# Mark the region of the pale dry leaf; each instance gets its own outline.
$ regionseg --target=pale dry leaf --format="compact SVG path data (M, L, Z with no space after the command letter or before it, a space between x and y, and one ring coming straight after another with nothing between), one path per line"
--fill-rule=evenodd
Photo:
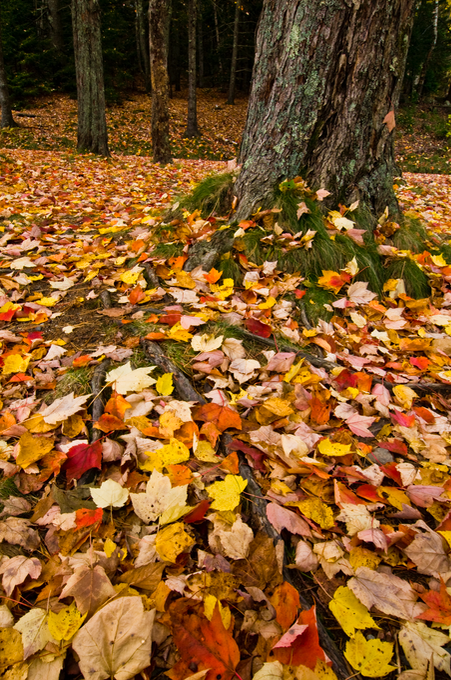
M24 582L29 575L31 579L37 579L41 572L42 568L40 561L36 558L29 558L19 555L5 560L0 567L0 574L3 574L2 584L7 595L10 596L16 586Z
M308 523L294 512L283 507L275 503L269 503L266 508L266 511L268 519L277 531L281 533L283 529L288 529L291 533L309 537L311 537L311 532Z
M107 384L114 384L115 389L120 395L130 392L140 392L144 389L156 383L156 380L150 377L149 373L155 369L155 366L144 367L133 370L129 361L127 363L107 373L106 378Z
M25 519L14 517L9 517L4 521L0 522L0 541L6 541L7 543L19 545L28 550L33 550L37 548L41 542L37 531L31 528L31 523Z
M223 342L221 348L225 355L232 360L245 358L245 350L243 346L242 341L235 338L226 338Z
M408 547L404 549L405 554L413 561L420 573L439 577L440 573L444 573L451 570L451 565L450 560L445 552L441 536L435 532L431 531L425 533L418 533Z
M0 628L4 628L13 627L14 623L14 617L11 613L10 609L5 605L0 605Z
M336 518L337 521L346 522L347 531L350 536L353 536L359 532L368 529L379 527L380 523L377 519L372 516L364 505L356 505L348 503L341 503L341 512Z
M399 633L399 642L402 647L408 661L413 669L427 671L428 665L432 657L435 668L440 671L443 671L450 675L450 662L451 658L449 652L441 648L450 642L450 638L442 632L430 628L422 622L416 621L409 621L404 624Z
M305 572L314 571L318 568L319 562L317 557L314 553L310 545L305 541L300 540L296 547L295 564L297 568L301 571Z
M128 489L124 488L112 479L109 479L101 484L100 488L90 488L91 495L97 507L105 508L108 507L123 507L129 498L129 493Z
M235 378L241 384L245 382L255 376L255 370L261 368L260 362L250 359L251 360L241 359L234 359L231 363L229 369Z
M146 492L136 494L132 493L130 496L136 515L147 524L156 521L161 515L167 511L171 511L175 512L179 509L185 508L186 504L188 485L183 485L171 488L171 483L168 477L154 469L147 484ZM170 521L175 521L176 517Z
M24 660L36 652L41 650L50 642L57 643L53 638L48 628L48 614L44 609L34 608L21 617L18 622L14 625L14 629L18 631L22 634L22 641L24 649Z
M215 532L222 549L220 553L234 560L244 559L248 557L250 546L254 537L252 530L247 524L242 521L241 516L238 516L237 520L231 525L229 530L219 530Z
M116 592L111 583L104 569L99 564L93 567L85 565L81 565L75 568L74 573L69 579L60 595L60 600L70 596L74 597L78 610L83 614L87 613L91 615L105 602L110 598L115 596Z
M30 511L32 506L26 499L14 496L10 496L9 498L4 501L4 506L2 512L0 513L0 517L7 516L17 516L26 513Z
M356 571L355 576L348 581L347 585L361 602L369 609L374 606L383 613L407 620L412 620L425 609L425 605L417 602L418 595L412 588L408 582L392 574L382 573L377 572L367 567L361 566Z
M368 282L358 281L349 286L347 294L349 299L356 304L368 304L372 300L378 296L368 289Z
M221 347L223 340L223 336L214 337L214 335L202 334L197 334L192 337L191 341L191 345L193 349L197 352L210 352L218 349Z
M61 671L63 667L66 654L65 650L63 654L57 655L46 653L41 657L37 657L32 660L29 665L27 680L59 680Z
M104 680L109 677L118 680L128 680L150 665L150 659L152 640L152 631L156 610L144 611L141 597L133 596L120 598L108 604L95 614L75 635L72 646L80 658L79 666L84 678L91 680Z
M51 424L55 424L65 420L82 409L91 394L83 395L79 397L75 397L73 392L61 398L56 400L49 406L45 410L40 413L46 423Z

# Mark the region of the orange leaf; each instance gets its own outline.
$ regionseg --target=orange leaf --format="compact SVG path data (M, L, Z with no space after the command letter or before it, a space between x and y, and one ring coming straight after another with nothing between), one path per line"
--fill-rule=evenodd
M131 408L131 404L122 396L114 391L112 395L108 401L105 407L105 412L110 414L122 420L123 420L126 411Z
M134 305L141 301L145 296L144 290L142 289L140 285L137 285L130 293L128 297L129 302Z
M288 630L295 620L298 614L300 607L299 593L292 585L285 581L278 586L277 586L270 600L276 611L276 619L284 631Z
M242 425L240 416L234 411L227 406L222 406L218 404L210 403L199 407L196 412L196 419L209 423L213 423L221 433L228 428L234 428L241 429Z
M225 470L229 472L234 475L239 474L239 460L238 456L236 452L233 452L223 459L219 465L220 469Z
M193 445L193 439L195 434L198 439L199 437L199 429L197 425L193 421L189 421L184 423L179 429L174 432L174 437L183 443L190 449Z
M323 425L329 422L330 416L330 407L326 404L321 401L315 394L310 402L311 408L311 413L310 417L312 421L318 425Z
M218 429L214 423L209 422L203 424L201 428L200 433L202 435L208 440L213 447L215 447L218 438L221 433Z
M203 604L194 602L188 598L182 598L170 604L169 611L172 628L173 638L181 658L173 668L165 673L173 680L184 680L194 673L191 668L195 667L197 672L204 670L208 671L204 680L231 680L234 676L236 667L241 659L239 649L232 635L224 627L218 606L215 607L211 621L207 619L203 613Z
M191 470L185 465L179 464L169 464L167 467L169 473L168 476L171 482L171 487L183 486L191 483L193 479L193 475Z
M204 275L205 280L210 283L215 283L221 278L222 274L222 272L220 272L214 268L212 268L208 273Z
M271 653L275 659L286 665L297 666L301 664L313 670L318 660L328 662L330 661L320 646L316 618L315 605L309 610L301 612L296 624L293 625L294 632L300 631L293 635L292 643L290 644L289 634L291 629L282 637L287 639L286 643L282 646L278 647L273 647ZM304 626L308 626L302 632L298 629ZM276 644L282 644L281 640Z
M441 578L441 583L440 592L430 591L419 595L430 608L419 615L416 618L428 621L432 621L449 626L451 625L451 598L446 589L446 585Z
M155 341L168 339L166 335L164 333L158 332L150 332L145 336L145 339L153 340Z
M16 420L14 416L11 412L7 411L0 416L0 434L1 434L6 430L7 430L16 424Z
M106 433L117 430L123 430L128 429L128 426L121 420L115 416L108 413L104 413L96 423L94 423L94 427Z
M75 513L76 517L75 518L76 524L78 529L90 526L95 524L101 521L103 516L103 512L102 508L90 509L82 508L76 510Z
M91 361L92 361L92 357L89 355L83 355L73 360L72 366L75 368L79 368L85 366Z

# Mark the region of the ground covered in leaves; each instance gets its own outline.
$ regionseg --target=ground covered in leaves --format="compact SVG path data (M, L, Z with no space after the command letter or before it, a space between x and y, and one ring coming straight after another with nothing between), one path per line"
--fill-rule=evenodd
M346 677L327 655L337 647L344 655L347 675L421 680L450 675L451 577L451 419L451 271L449 177L407 175L397 189L410 226L402 226L381 215L373 243L389 272L378 291L369 284L369 268L359 264L364 250L357 205L319 212L327 191L312 192L298 179L280 187L297 205L297 231L290 231L278 206L230 228L235 245L214 267L186 269L194 244L209 241L227 224L227 215L186 210L177 198L204 176L225 164L189 160L161 169L140 156L115 157L110 161L46 151L6 150L1 164L0 229L1 502L0 533L0 671L6 680L56 680L64 667L64 678L150 678L166 672L172 680L329 679ZM326 258L329 239L334 255L351 253L338 269L308 270L308 263ZM407 294L414 271L426 294L418 299ZM302 252L306 269L297 271L289 256ZM255 243L281 258L263 258Z

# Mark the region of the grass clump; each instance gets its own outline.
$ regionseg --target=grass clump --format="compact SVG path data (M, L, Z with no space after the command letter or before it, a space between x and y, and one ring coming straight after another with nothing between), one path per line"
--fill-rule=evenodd
M61 377L54 390L47 393L44 398L44 402L48 404L52 403L57 399L61 398L73 392L75 396L87 394L91 392L91 381L93 373L93 367L82 367L75 369L70 369Z
M396 279L403 278L407 295L413 298L418 299L429 297L431 294L431 290L427 276L413 260L407 258L403 259L398 259L392 262L388 267L386 271L386 280L391 279Z
M405 218L405 222L395 233L393 237L393 245L400 250L409 250L415 253L421 253L425 248L428 238L426 229L418 219L409 218Z
M180 207L192 212L199 210L204 220L214 213L221 215L226 215L231 211L232 205L232 191L236 176L232 173L226 172L211 175L207 177L196 186L191 194L179 202Z

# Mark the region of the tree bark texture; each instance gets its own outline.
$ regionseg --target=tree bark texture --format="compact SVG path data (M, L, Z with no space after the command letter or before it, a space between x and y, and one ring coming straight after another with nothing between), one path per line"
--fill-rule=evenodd
M62 56L64 48L61 17L60 12L60 0L48 0L49 19L50 31L50 36L52 44L55 50L60 57Z
M91 152L106 156L109 156L105 109L105 102L101 37L101 31L100 8L98 0L72 0L72 15L77 86L78 116L78 125L77 148L79 152Z
M188 53L189 69L188 102L188 108L187 127L184 136L190 138L199 136L197 117L196 72L196 35L197 13L197 0L188 0Z
M394 166L393 135L383 122L386 114L398 105L413 20L414 0L312 0L307 4L302 0L264 0L258 31L252 90L240 154L241 172L237 181L238 217L247 216L267 201L275 186L282 180L303 174L312 188L324 188L331 192L334 203L346 203L358 198L373 212L380 214L387 206L396 213L398 208L392 185Z
M167 66L167 47L166 42L168 17L166 0L150 0L149 7L149 31L152 86L152 137L153 161L165 164L171 162L171 157L169 137L169 80Z
M0 101L1 113L0 126L1 128L8 127L17 127L17 123L14 121L12 113L9 91L3 56L3 50L1 32L1 14L0 17Z
M233 44L231 66L227 105L233 105L235 100L236 78L238 51L239 28L240 14L240 4L241 0L236 0L235 7L234 27L233 38Z
M146 37L146 31L144 18L145 14L143 4L143 0L135 0L136 25L137 41L137 52L140 65L144 78L146 92L150 92L151 88L150 60L149 56L148 43Z

